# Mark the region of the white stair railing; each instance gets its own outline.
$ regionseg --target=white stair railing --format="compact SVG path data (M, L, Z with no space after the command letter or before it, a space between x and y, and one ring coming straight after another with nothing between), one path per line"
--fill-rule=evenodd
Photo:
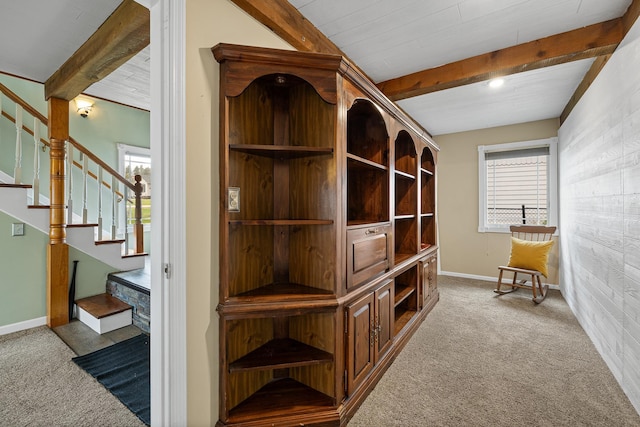
M67 158L65 163L67 214L65 220L68 225L78 223L78 217L82 224L88 224L89 218L94 218L99 225L96 233L98 241L103 239L104 206L111 206L111 216L110 239L114 240L118 238L117 233L120 220L118 213L120 204L126 205L127 192L138 193L136 200L139 204L141 186L130 182L79 143L70 137L66 149ZM41 173L40 150L45 152L50 143L41 137L41 126L48 127L48 119L5 86L0 83L0 118L4 117L15 124L16 133L13 183L19 185L28 184L23 182L23 156L22 131L33 136L34 143L33 158L33 205L40 205L43 198L48 198L48 194L40 195L41 189L46 189L49 185L41 185ZM83 184L80 194L75 194L82 202L74 203L74 174L77 178L82 177ZM135 232L136 241L134 253L141 253L143 245L142 232ZM15 118L5 110L7 104L3 105L3 96L15 105ZM25 113L33 117L33 130L24 125L22 117ZM97 207L94 212L89 207L89 197L93 198L94 194L97 199ZM74 205L81 206L80 216L74 215ZM126 240L128 220L125 219L123 233ZM136 217L135 222L141 231L141 218ZM105 200L103 192L110 194L111 200ZM128 246L125 253L129 253Z
M34 151L33 160L33 166L34 172L32 188L32 204L36 206L40 204L39 202L40 190L40 150L39 152L40 144L40 123L38 119L34 117L33 122L34 122L33 127Z
M16 104L15 124L16 132L15 158L14 175L14 184L22 184L22 137L21 139L23 123L22 125L22 116L23 108L18 104Z

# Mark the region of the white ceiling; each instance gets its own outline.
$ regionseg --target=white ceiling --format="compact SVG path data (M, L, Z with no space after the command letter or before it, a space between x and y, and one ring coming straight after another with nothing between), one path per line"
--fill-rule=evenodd
M345 0L289 0L303 15L331 40L376 83L486 53L623 16L632 0ZM498 90L490 90L485 83L478 83L399 101L399 105L432 134L436 135L558 117L591 64L594 60L584 60L509 76L504 86Z
M90 37L118 6L122 0L0 0L0 72L8 73L43 83ZM147 47L106 79L91 86L86 92L88 94L143 109L150 110L149 61L149 48Z
M304 16L329 38L376 83L426 69L622 16L632 0L289 0ZM485 83L478 83L402 100L397 103L433 135L443 134L558 117L593 60L583 60L508 76L505 85L497 90L490 90ZM46 81L104 21L119 4L121 0L0 0L0 71L42 82ZM149 73L149 47L104 80L90 87L87 94L150 110Z

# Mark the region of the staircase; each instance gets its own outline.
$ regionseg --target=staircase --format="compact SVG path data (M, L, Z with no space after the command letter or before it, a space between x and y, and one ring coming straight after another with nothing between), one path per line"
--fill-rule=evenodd
M3 142L3 157L7 159L15 157L13 176L0 170L0 211L52 237L51 246L66 244L111 267L118 272L143 269L145 265L141 201L142 187L140 174L135 176L136 183L132 183L73 138L47 140L39 136L47 134L48 119L5 86L0 83L0 119L6 119L15 125L15 152L7 151L6 138ZM133 307L106 294L95 296L95 300L77 300L77 312L85 319L80 319L99 333L131 324ZM67 291L64 281L57 280L55 286L55 300L59 307L60 297ZM52 211L48 198L49 187L54 189L51 196L56 202ZM60 267L49 267L49 271L61 271ZM41 161L44 166L42 173L42 186L40 177ZM133 248L127 246L131 240ZM41 190L48 190L42 195ZM135 205L134 213L130 212Z
M104 263L119 271L125 271L144 268L144 259L145 253L129 255L123 255L122 250L124 239L102 240L96 240L98 224L68 224L67 229L67 243L71 246ZM0 183L0 211L5 213L47 234L49 230L49 205L28 205L28 192L32 185Z

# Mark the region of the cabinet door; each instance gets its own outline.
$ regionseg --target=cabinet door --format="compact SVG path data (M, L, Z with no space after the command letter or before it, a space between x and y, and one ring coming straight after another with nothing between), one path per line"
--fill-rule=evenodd
M391 255L391 243L390 234L391 228L390 224L382 224L382 225L353 229L347 231L347 289L351 289L361 284L377 275L386 271L389 267L389 259Z
M376 308L376 322L375 345L375 362L388 350L392 342L392 333L394 326L394 317L393 313L394 303L393 287L392 286L393 282L389 281L387 284L380 288L375 292Z
M436 284L437 280L437 256L431 256L425 258L420 261L421 269L421 275L422 305L423 308L427 306L431 299L435 297L437 286Z
M347 306L347 320L348 324L347 333L347 353L346 357L347 383L347 394L350 395L367 376L373 368L374 364L374 336L373 336L375 325L375 303L374 294L370 293L356 302Z
M430 299L438 297L437 296L437 258L438 257L434 256L430 259L427 277L428 284L429 290L429 297Z

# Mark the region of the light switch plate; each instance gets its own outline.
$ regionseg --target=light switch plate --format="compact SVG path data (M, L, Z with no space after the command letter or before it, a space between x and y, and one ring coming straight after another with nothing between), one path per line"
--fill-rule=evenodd
M13 223L12 226L12 236L23 236L24 234L24 228L25 224L23 223Z

